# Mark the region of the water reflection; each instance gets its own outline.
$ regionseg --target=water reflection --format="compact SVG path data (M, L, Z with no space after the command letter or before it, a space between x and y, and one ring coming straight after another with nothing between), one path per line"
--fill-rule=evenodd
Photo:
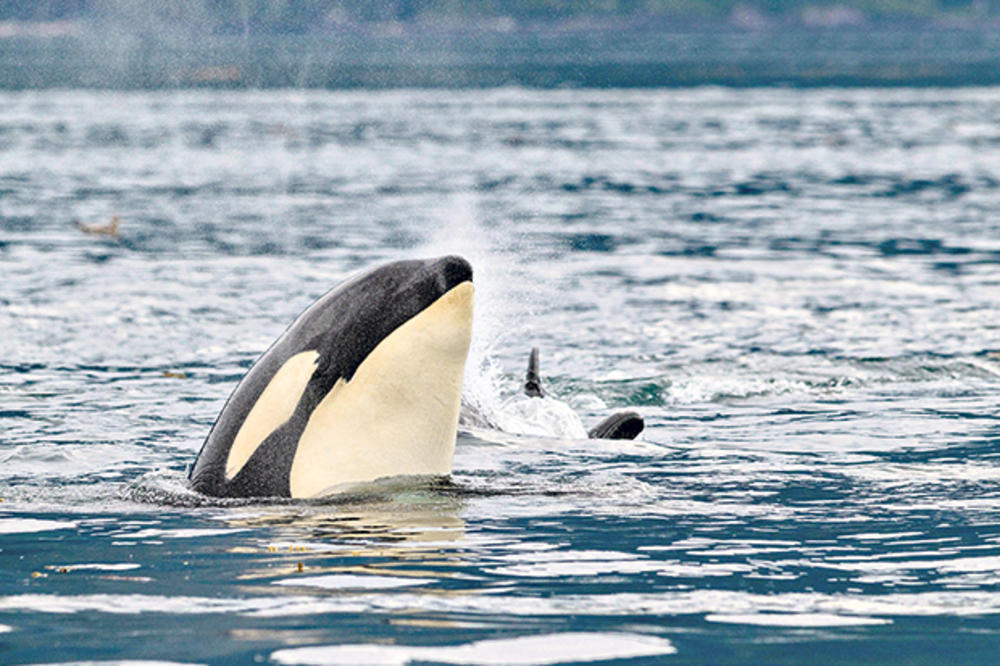
M466 524L461 516L467 501L441 481L390 480L366 486L362 492L330 499L321 504L302 504L245 508L223 518L227 526L243 528L270 528L268 541L257 548L243 546L230 551L264 556L262 567L251 567L239 576L242 581L287 576L270 584L301 591L302 587L332 591L348 591L388 589L427 585L455 575L448 570L467 561L460 545L466 535Z

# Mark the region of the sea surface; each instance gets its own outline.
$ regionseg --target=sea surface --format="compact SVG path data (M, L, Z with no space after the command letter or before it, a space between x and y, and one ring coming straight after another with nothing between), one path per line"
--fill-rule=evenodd
M1000 640L1000 88L497 90L0 92L0 662L10 664L87 662L544 664L615 661L640 664L994 664ZM350 274L392 259L462 253L476 270L476 321L465 398L502 422L516 403L529 348L539 346L544 387L589 426L616 410L636 409L648 424L640 440L625 442L559 438L539 424L461 428L450 480L394 479L323 501L217 501L187 491L185 471L238 378L301 310ZM119 216L120 235L85 233L76 225L104 225Z

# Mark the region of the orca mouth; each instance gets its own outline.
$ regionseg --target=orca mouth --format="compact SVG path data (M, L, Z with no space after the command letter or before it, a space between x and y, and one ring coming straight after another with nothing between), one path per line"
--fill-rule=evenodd
M473 278L473 273L472 268L468 261L461 257L456 255L452 255L443 257L435 262L434 268L438 276L438 282L441 289L442 293L446 293L463 282L472 282Z

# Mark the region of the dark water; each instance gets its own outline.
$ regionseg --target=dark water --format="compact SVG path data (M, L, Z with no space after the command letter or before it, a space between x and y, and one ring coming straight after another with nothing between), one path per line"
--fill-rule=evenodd
M13 664L129 660L187 663L550 663L611 659L670 664L992 663L1000 645L1000 327L1000 93L995 89L529 91L514 88L489 91L3 93L0 104L0 661ZM626 406L642 413L648 425L643 441L620 443L562 439L471 429L460 433L451 482L387 482L326 503L212 505L184 490L183 473L239 376L300 310L351 272L391 258L464 253L477 270L477 321L466 386L469 399L506 418L530 345L540 346L545 384L588 424ZM104 223L120 215L121 238L81 233L72 222Z

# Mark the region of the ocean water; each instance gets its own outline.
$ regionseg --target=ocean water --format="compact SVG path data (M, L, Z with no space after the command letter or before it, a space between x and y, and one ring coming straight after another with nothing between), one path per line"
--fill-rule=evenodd
M994 663L1000 641L1000 89L500 90L29 92L0 94L0 663L88 662L465 664L603 662L683 664ZM454 252L467 256L476 270L477 314L465 396L507 429L462 428L450 480L391 480L319 502L218 502L187 492L184 474L227 396L252 362L312 300L357 270L400 257L429 257ZM513 410L530 346L539 346L545 387L589 426L616 410L635 409L648 423L640 441L618 442L559 438L558 423L527 423ZM83 233L73 223L104 224L120 216L120 236Z

